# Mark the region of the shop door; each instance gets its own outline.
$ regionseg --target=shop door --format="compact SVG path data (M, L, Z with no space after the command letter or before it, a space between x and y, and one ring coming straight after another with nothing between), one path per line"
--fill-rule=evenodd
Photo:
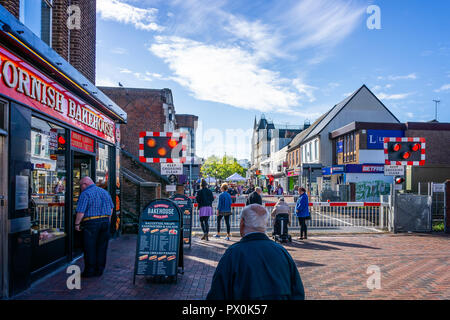
M75 219L76 217L76 209L79 196L81 191L80 186L80 181L82 177L89 176L95 181L94 173L93 169L94 157L89 155L81 154L83 153L74 152L73 163L73 210L72 225L74 230ZM82 252L83 245L82 244L82 233L80 232L74 231L73 250L73 257L79 256Z
M6 141L6 137L0 134L0 298L5 297L7 291L5 287L6 281L7 252L7 240L6 242L8 236L6 227L7 225L7 208L6 204L7 190L7 186L6 182L7 176L7 163L6 158L7 154Z
M7 193L8 189L7 185L8 161L7 157L8 153L7 142L7 122L8 124L7 104L0 100L0 299L7 296L8 291L7 286L8 241L8 235L7 224L8 220Z

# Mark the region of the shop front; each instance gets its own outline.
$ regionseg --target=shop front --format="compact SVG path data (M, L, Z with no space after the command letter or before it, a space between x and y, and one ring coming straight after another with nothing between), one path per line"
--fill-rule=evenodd
M79 232L74 231L75 210L80 192L79 180L85 176L90 176L97 185L109 191L117 204L116 211L113 215L112 232L117 228L116 219L119 213L119 204L116 195L120 186L118 178L118 136L120 119L109 113L99 110L68 87L64 81L56 81L31 60L22 58L22 53L0 45L0 123L3 119L4 126L0 128L0 184L9 186L0 190L1 262L0 273L3 296L11 296L25 289L34 281L58 267L76 259L81 255L81 241Z

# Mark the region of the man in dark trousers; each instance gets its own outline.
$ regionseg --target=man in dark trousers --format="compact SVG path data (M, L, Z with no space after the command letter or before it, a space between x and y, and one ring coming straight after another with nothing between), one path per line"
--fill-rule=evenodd
M219 262L214 274L211 287L206 299L211 300L283 300L294 299L303 300L305 297L303 285L296 265L290 254L280 245L269 239L265 233L269 217L267 210L262 205L254 204L244 208L241 215L240 228L242 239L228 248Z
M247 199L246 204L247 205L254 204L258 204L262 205L262 200L261 196L262 190L260 187L256 187L255 191L250 194Z
M102 276L106 263L107 250L110 234L110 220L114 206L110 194L105 190L96 186L90 177L85 177L80 180L81 193L77 205L77 212L75 224L75 231L83 231L84 263L85 267L81 277Z

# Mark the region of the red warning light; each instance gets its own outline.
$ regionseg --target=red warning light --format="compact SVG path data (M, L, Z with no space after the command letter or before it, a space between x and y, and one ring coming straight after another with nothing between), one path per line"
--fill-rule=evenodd
M422 148L421 147L420 143L417 143L412 146L412 151L417 151Z
M166 156L167 152L165 148L162 147L158 149L158 155L160 155L162 157Z
M156 142L155 139L151 138L147 140L147 144L149 148L150 147L152 148L156 146Z
M402 156L402 158L406 160L406 159L410 158L411 155L410 152L405 152Z
M171 138L168 142L169 147L171 148L175 148L177 146L178 142L176 140L172 139Z
M393 151L398 152L401 148L401 144L397 143L398 144L393 145Z
M58 141L60 144L64 145L66 142L64 138L65 137L59 136Z

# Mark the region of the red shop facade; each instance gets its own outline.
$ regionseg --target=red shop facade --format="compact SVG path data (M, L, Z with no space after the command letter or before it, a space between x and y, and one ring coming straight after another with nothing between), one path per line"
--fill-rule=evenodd
M51 66L45 59L26 46L13 41L8 46L8 41L0 41L0 202L1 270L1 297L13 296L29 287L31 283L54 270L78 259L82 255L81 236L74 229L75 209L80 192L79 181L83 176L90 176L96 184L109 191L116 205L111 224L111 234L118 234L120 218L119 140L120 136L119 124L125 121L106 106L101 105L100 100L90 99L89 94L68 75L58 71L48 72ZM12 40L2 33L0 40ZM49 69L41 67L47 62Z

